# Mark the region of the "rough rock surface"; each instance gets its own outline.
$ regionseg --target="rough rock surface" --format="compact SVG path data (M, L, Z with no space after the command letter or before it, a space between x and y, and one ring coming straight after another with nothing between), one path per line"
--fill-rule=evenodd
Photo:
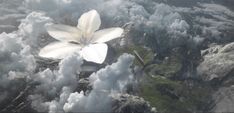
M214 45L213 47L206 49L208 50L203 50L202 53L204 60L197 68L198 74L201 75L203 80L208 81L213 80L214 78L218 79L222 79L225 77L230 76L234 69L234 42L229 44L228 44L224 46L218 45Z
M201 75L202 79L206 81L213 81L216 85L212 87L216 87L217 89L213 95L212 96L213 100L212 104L210 108L212 112L233 112L234 110L234 84L233 86L234 80L234 42L224 45L214 45L211 47L205 50L203 50L201 54L203 55L204 60L197 68L198 74Z
M152 113L156 112L156 109L155 108L151 108L149 104L144 99L140 97L127 94L117 94L112 96L113 102L114 102L113 107L112 109L114 113Z
M224 87L219 89L213 96L214 100L214 103L212 108L212 112L233 112L234 110L234 85L233 85L229 87Z

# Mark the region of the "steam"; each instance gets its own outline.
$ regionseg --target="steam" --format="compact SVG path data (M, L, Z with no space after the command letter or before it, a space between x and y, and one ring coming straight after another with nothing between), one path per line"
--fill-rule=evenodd
M64 111L69 112L94 112L92 111L99 112L111 112L111 99L110 95L114 94L115 93L121 93L125 92L126 85L130 83L133 78L133 74L131 72L130 66L132 65L134 58L132 55L126 54L122 54L124 55L120 56L117 62L111 65L99 70L99 71L90 75L89 80L90 80L93 87L92 91L87 95L84 94L84 92L79 92L81 93L76 92L69 95L68 102L63 106ZM102 104L99 103L101 102Z
M132 55L126 54L122 54L124 55L120 56L117 62L98 71L98 72L94 73L89 77L91 84L93 88L90 93L86 94L82 91L80 92L76 92L75 89L78 83L78 79L79 79L78 75L80 71L81 67L83 61L79 56L75 55L70 56L61 61L59 65L60 69L57 71L52 71L48 69L31 78L41 84L35 89L34 94L29 96L32 101L32 107L40 112L45 112L49 111L50 113L63 112L90 112L94 111L101 112L110 112L112 103L111 102L111 95L115 93L124 93L127 84L131 83L133 77L130 66L132 65L134 58ZM102 104L98 103L102 102ZM59 94L59 96L56 95Z

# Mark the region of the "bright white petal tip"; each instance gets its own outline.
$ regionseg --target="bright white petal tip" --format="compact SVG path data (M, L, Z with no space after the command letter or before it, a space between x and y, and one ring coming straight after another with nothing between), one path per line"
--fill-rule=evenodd
M68 42L72 41L80 43L79 42L79 40L82 35L80 30L78 28L65 25L59 24L54 24L50 25L47 25L45 26L49 35L56 39L60 41Z
M54 42L56 43L52 43L46 46L40 50L39 55L39 56L47 58L60 59L62 59L71 54L75 52L79 52L81 48L79 45L75 44L60 42Z
M87 12L82 15L81 16L78 21L78 25L77 27L83 31L81 32L85 32L86 35L92 34L94 32L99 29L100 25L101 25L101 21L100 16L96 10L92 10L88 12Z
M116 38L119 38L122 34L124 31L122 28L109 28L107 29L100 30L96 32L95 31L93 42L98 43L102 43L112 40Z
M103 43L104 44L92 44L87 46L82 49L80 53L81 53L82 57L87 61L94 62L100 64L102 64L105 60L107 53L108 47L107 45Z

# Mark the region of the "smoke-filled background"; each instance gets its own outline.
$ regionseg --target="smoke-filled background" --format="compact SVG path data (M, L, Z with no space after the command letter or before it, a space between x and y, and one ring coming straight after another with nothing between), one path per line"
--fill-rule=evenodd
M195 112L199 111L214 112L234 112L234 77L234 1L232 0L0 0L0 112L48 112L52 113L63 112L113 112L117 113L132 112L139 112L143 113L156 112ZM60 61L42 58L38 56L39 50L47 44L56 40L50 37L44 28L45 24L56 23L76 26L79 16L92 9L99 11L102 22L101 28L116 27L122 27L126 30L122 39L109 42L108 56L104 64L100 65L92 64L86 62L77 54L71 55ZM141 65L133 53L134 49L143 58L145 65ZM91 72L86 72L90 68L96 70Z

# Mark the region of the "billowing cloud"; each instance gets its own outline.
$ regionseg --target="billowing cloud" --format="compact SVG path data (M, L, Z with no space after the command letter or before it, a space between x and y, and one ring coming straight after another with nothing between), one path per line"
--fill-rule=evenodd
M44 40L48 40L48 39L45 34L47 34L46 30L44 26L47 24L52 22L52 19L49 17L45 16L45 13L41 12L33 12L29 14L28 14L25 19L22 20L21 23L18 28L19 28L19 34L23 35L24 36L23 38L28 45L35 48L39 46L40 48L40 45L43 41L43 39L45 44L47 42Z
M89 78L93 88L89 94L85 96L84 92L80 92L80 93L76 92L69 95L68 102L63 106L64 111L69 112L94 112L92 111L101 112L110 112L111 110L111 96L113 92L113 94L125 92L126 85L132 82L133 76L130 66L132 65L134 58L132 55L127 54L123 54L123 55L119 57L117 62L100 70L95 73L91 74ZM101 102L102 104L99 103Z
M33 55L30 52L30 46L24 45L22 41L22 37L19 35L15 33L11 33L7 34L6 33L2 33L1 35L0 33L0 91L1 89L0 95L2 95L1 100L3 100L8 97L8 98L15 94L19 93L17 89L22 89L20 86L23 84L22 79L27 79L29 74L32 74L36 66L35 60ZM7 94L9 96L3 96ZM17 82L17 81L21 81L22 82Z
M77 82L79 78L78 75L80 72L81 66L83 62L82 58L78 55L76 54L72 54L74 55L69 56L61 61L59 64L59 70L55 70L53 71L49 69L44 70L44 71L34 75L31 77L33 81L38 83L41 85L37 85L37 86L34 91L34 94L28 97L33 101L32 106L37 110L43 112L48 111L55 113L58 111L62 111L62 107L66 100L70 92L74 91L78 83ZM45 111L40 110L44 110L40 108L44 108ZM59 94L59 97L56 96Z

